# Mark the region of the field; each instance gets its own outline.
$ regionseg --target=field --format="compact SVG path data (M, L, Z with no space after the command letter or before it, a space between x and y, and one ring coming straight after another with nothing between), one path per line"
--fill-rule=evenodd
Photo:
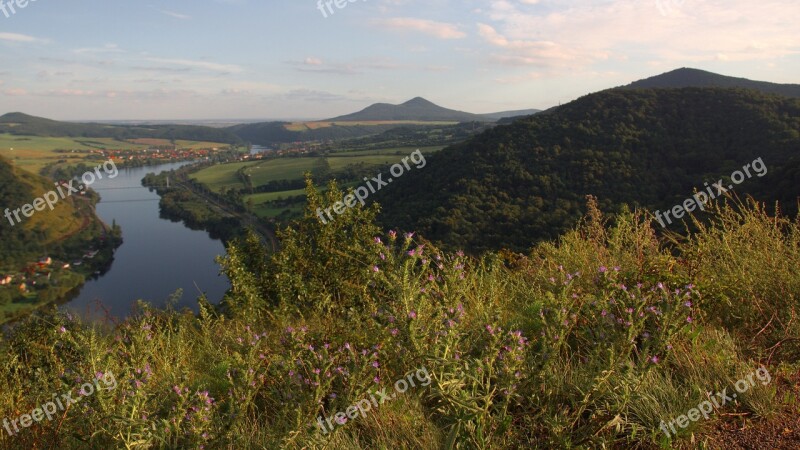
M249 176L255 188L271 182L285 180L302 180L305 172L314 172L327 165L327 169L334 175L341 174L350 167L358 165L364 168L381 168L398 162L417 149L412 147L393 147L375 150L338 152L325 157L279 158L250 162L222 164L210 167L193 174L192 178L199 181L213 191L220 193L232 188L244 190L245 186L236 173L242 169ZM282 214L297 215L302 209L304 202L288 201L279 205L276 201L304 195L303 189L290 189L283 191L251 194L244 196L244 203L259 217L276 217ZM425 155L441 150L441 146L419 148ZM344 187L357 186L357 181L345 180L340 184Z
M279 158L253 162L233 163L218 165L197 172L191 177L204 184L216 193L232 187L237 188L244 188L243 184L237 176L237 171L244 167L247 174L251 176L254 186L258 186L271 181L302 179L304 172L312 171L319 162L320 157L304 157L300 158ZM362 164L378 167L399 162L403 158L417 149L404 146L386 149L363 151L352 151L333 154L325 158L334 174L351 165ZM425 147L419 149L425 154L433 153L443 147Z
M82 152L96 150L121 150L130 151L145 150L152 146L164 146L173 145L169 140L159 139L140 139L129 141L119 140L111 138L80 138L58 137L21 136L9 134L0 134L0 154L12 160L16 166L37 174L48 164L67 159L71 165L87 161L89 154L85 153L60 153L56 150L74 150ZM174 144L179 148L211 148L227 146L225 144L207 142L177 140Z

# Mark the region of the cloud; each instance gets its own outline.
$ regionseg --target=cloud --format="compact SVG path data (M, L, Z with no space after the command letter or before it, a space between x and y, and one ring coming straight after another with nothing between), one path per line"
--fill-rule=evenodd
M441 39L461 39L467 36L464 32L459 30L457 25L448 23L422 19L401 17L396 18L382 19L375 19L372 23L378 27L391 29L397 31L409 31L429 35Z
M320 59L312 57L308 57L302 61L288 61L287 64L294 66L297 71L311 73L350 75L354 75L361 74L368 70L392 70L406 67L385 59L366 59L349 62L325 62Z
M483 12L489 21L479 25L480 34L488 44L503 50L496 61L505 63L571 67L584 67L609 58L644 57L670 64L710 61L746 61L775 59L800 53L796 23L786 18L800 15L800 4L795 0L763 0L757 3L747 0L665 0L634 2L627 0L594 1L590 0L571 0L567 2L491 0L489 9Z
M31 36L23 34L14 33L6 32L0 32L0 41L17 42L31 43L40 42L40 43L47 42L47 40L38 38Z
M197 69L223 73L239 73L243 72L242 67L237 65L221 64L205 61L182 59L149 58L148 58L145 59L148 61L169 66L176 66L180 68Z
M191 19L191 16L167 10L157 10L161 13L168 16L178 19L182 20L186 20Z
M6 89L4 92L5 95L10 96L24 96L28 94L28 93L25 89L17 88L14 88L10 89Z

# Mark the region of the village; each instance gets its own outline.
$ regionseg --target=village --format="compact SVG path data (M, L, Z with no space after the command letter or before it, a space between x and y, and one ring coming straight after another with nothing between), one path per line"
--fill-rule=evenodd
M74 267L82 266L84 262L95 258L100 250L87 249L81 258L76 259L71 262L58 261L48 256L43 257L36 262L30 262L19 272L4 275L0 275L0 284L3 288L16 290L23 295L31 293L32 289L42 289L50 285L56 285L59 273L65 271L69 271Z

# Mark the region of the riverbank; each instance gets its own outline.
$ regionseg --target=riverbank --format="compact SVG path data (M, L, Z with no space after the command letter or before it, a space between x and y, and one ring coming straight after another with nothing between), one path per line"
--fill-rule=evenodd
M95 206L99 199L96 193L75 201L84 223L81 228L49 244L52 251L40 258L24 257L15 264L7 264L5 268L0 268L0 324L20 319L43 307L65 301L89 279L103 273L112 263L115 251L122 243L121 229L117 225L108 226L96 215Z

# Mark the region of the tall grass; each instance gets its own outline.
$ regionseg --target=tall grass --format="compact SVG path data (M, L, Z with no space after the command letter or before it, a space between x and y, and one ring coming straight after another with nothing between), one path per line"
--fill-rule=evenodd
M682 444L725 417L719 413L668 438L658 425L681 415L773 357L785 369L797 363L791 335L797 336L793 313L797 306L797 222L767 217L760 206L720 207L712 224L697 223L697 231L676 244L659 240L647 215L629 211L607 221L590 198L587 217L557 242L538 245L527 256L502 252L475 259L443 252L422 237L378 230L372 223L376 209L353 208L326 225L318 220L314 209L343 195L335 184L322 196L309 185L309 209L295 228L282 233L282 252L269 257L255 236L231 246L221 264L233 287L218 308L201 299L200 314L141 306L139 312L114 328L53 312L37 315L17 326L2 342L0 417L13 419L101 374L114 373L119 387L84 398L50 422L45 420L0 439L3 448L387 448L656 448ZM424 366L431 383L415 387L359 417L349 418L326 434L317 427L317 418L330 417L383 388L391 392L395 381ZM796 400L782 391L779 376L768 386L758 385L724 410L758 418L797 411Z

